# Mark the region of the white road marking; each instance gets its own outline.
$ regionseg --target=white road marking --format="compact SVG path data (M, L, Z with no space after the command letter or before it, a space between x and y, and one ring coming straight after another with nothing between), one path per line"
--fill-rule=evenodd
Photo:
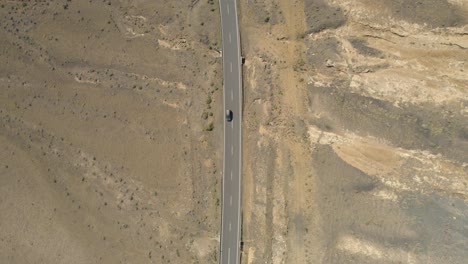
M229 231L231 231L231 222L229 222Z
M231 127L233 130L233 122L231 122Z
M231 155L233 155L233 145L231 145Z
M232 206L232 194L230 197L230 206Z
M229 38L229 43L233 42L232 41L231 33L229 31L229 36L228 34Z
M230 248L228 248L228 264L230 264Z
M230 11L229 4L227 4L227 12L229 15Z
M233 90L231 90L231 102L233 99Z
M231 181L232 181L233 175L232 170L230 176Z
M232 62L230 62L230 71L231 73L233 68L232 67Z

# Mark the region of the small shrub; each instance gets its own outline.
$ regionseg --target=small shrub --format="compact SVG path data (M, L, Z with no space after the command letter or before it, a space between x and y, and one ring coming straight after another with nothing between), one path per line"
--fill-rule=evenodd
M265 18L264 21L266 23L268 23L270 21L270 17L269 16Z
M214 126L213 122L211 122L205 127L205 131L213 131L214 127Z

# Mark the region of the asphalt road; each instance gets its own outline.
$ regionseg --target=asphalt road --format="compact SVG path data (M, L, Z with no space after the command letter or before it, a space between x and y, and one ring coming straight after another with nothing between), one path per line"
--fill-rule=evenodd
M233 120L230 122L224 121L224 152L222 192L222 221L220 239L220 264L236 264L240 263L241 212L241 125L242 95L240 39L239 35L237 11L237 4L236 0L219 0L220 6L222 37L222 46L224 105L224 114L229 108L233 113Z

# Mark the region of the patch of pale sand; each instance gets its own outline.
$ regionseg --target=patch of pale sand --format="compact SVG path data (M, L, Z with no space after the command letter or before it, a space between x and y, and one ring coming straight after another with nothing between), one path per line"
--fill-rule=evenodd
M286 185L285 181L285 177L279 177L275 175L273 179L272 190L272 225L274 230L273 239L271 244L273 264L279 264L284 262L283 258L287 252L287 242L284 231L288 230L287 223L287 212L285 190L284 186ZM277 151L277 155L275 159L275 164L279 175L283 175L281 172L290 170L290 166L294 167L294 164L289 164L290 161L289 156L285 151ZM297 204L304 201L296 200ZM278 149L282 149L281 145ZM294 207L294 205L290 207Z
M272 254L273 264L280 264L284 263L284 256L287 251L287 242L284 236L280 234L276 234L273 240L272 245ZM280 220L284 222L284 219Z
M209 51L209 53L212 57L217 58L221 58L222 56L222 55L221 51L214 49L213 49Z
M182 38L178 38L180 39L168 40L158 39L158 44L162 47L167 48L173 50L184 50L188 48L189 48L190 45L187 43L186 39Z
M405 159L414 159L421 163L422 166L414 167L415 172L414 181L422 184L426 183L436 188L442 188L442 186L446 186L451 193L465 195L463 196L468 196L468 189L465 187L468 186L468 176L464 169L468 167L468 163L458 164L452 162L446 159L440 154L435 155L427 151L416 150L398 149L399 150L398 154Z
M417 258L413 253L397 248L389 248L374 242L354 237L350 235L345 235L337 239L337 248L348 253L358 255L362 255L375 260L380 260L382 259L396 261L400 261L406 263L417 263Z
M258 101L261 105L262 103L262 111L264 115L264 116L268 117L271 116L271 110L272 102L269 100L264 101L261 99L259 99Z
M468 177L464 171L468 164L458 164L446 159L440 154L435 155L427 151L398 148L387 143L372 137L362 137L348 132L343 135L339 135L334 133L323 131L314 126L310 126L308 130L309 138L312 149L317 145L330 145L338 156L345 162L369 175L377 177L385 186L395 191L418 191L422 192L431 191L444 191L450 194L468 196L468 191L466 187L468 184ZM411 170L414 176L402 178L400 167L408 162L412 162ZM378 194L383 198L384 194Z
M367 25L371 28L378 30L384 33L391 33L399 37L404 37L428 31L425 26L392 17L391 14L382 9L379 3L381 1L365 0L328 0L330 4L341 8L345 13L352 14L348 16L348 23L353 23L355 22ZM445 0L451 3L468 9L468 1L464 0ZM460 29L462 27L453 27L451 28L442 28L443 31ZM379 9L379 13L375 11Z
M253 247L249 247L248 251L247 252L247 264L252 264L255 259L255 248Z
M128 33L124 35L126 35L126 37L131 38L142 37L146 35L143 33L136 33L133 28L127 27L125 27L126 33Z
M468 1L466 0L445 0L449 3L453 5L459 5L457 6L468 8Z
M94 84L98 84L98 82L97 81L87 80L80 79L80 78L76 76L75 75L74 80L79 83Z
M146 81L150 81L155 82L162 86L167 87L174 87L178 89L185 90L187 89L187 85L181 82L173 82L164 80L156 77L152 77L145 75L133 73L126 73L132 76L134 76L142 80Z
M257 89L256 74L256 65L260 65L261 64L261 60L259 57L255 56L248 60L247 60L244 66L246 70L246 74L247 73L250 75L247 79L250 85L250 89L254 91L258 90Z
M388 190L384 190L380 189L382 190L377 190L371 193L376 197L380 199L385 200L396 202L398 201L398 196L395 192Z
M180 90L185 90L188 88L186 84L182 82L177 82L169 81L156 77L152 77L147 75L134 73L130 72L123 72L116 69L105 69L118 78L123 78L132 77L139 80L151 82L155 83L160 86L179 89ZM69 71L75 75L74 80L79 83L83 83L96 84L102 83L100 73L93 70L93 69L86 67L75 67L69 70Z
M162 24L161 23L158 27L159 30L162 35L167 35L167 26L166 26Z
M130 210L131 206L131 202L126 197L126 193L121 183L113 180L107 180L107 175L100 166L94 163L94 157L82 150L80 150L78 155L74 157L76 165L84 169L83 176L89 181L98 186L102 186L104 191L114 197L114 202L125 201L124 203L120 203L121 208L125 210ZM139 192L134 194L136 200L144 200L146 205L151 206L155 205L153 199L149 199L151 196L150 191L139 181L130 178L126 180L126 188L136 190L138 188ZM115 178L121 178L121 176L116 172ZM106 168L111 169L110 165L106 165Z
M307 83L308 84L310 85L311 84L315 87L331 87L333 82L334 76L325 75L320 73L317 73L313 76L308 76Z
M395 149L383 144L369 140L361 140L357 141L351 141L332 145L333 149L339 157L352 166L370 175L378 175L391 173L401 165L401 160Z
M206 159L203 161L203 165L207 168L212 168L213 166L213 160L211 159Z
M164 237L166 238L171 237L172 233L170 230L170 224L163 218L161 218L160 221L160 223L157 230L159 231L159 235L160 237Z
M410 188L407 184L406 184L397 179L389 177L381 177L380 179L383 184L387 187L391 188L397 191L421 191L421 189L417 187Z
M258 140L257 145L259 148L267 146L271 140L278 142L278 136L277 134L272 132L268 127L263 125L259 125L259 127L258 131L261 136L262 137Z
M253 177L250 177L250 175L253 175L252 168L251 166L245 166L243 169L243 175L242 182L243 180L242 193L242 203L244 212L250 212L243 214L243 233L248 234L250 233L252 214L252 208L254 203L254 197L256 200L257 194L253 192L255 191L254 188L255 187ZM250 155L252 154L248 151L246 151L242 158L245 160L252 160Z
M121 18L122 17L117 17L115 21L114 21L121 32L123 32L124 37L129 38L133 38L146 36L143 32L148 28L147 22L147 18L142 16L135 16L129 15Z
M192 245L189 245L190 250L195 253L201 258L203 258L209 254L213 252L213 250L216 250L216 247L219 242L218 243L219 238L215 238L203 237L204 236L196 238L193 242Z
M332 37L337 38L341 44L342 56L346 66L336 62L337 74L344 74L351 79L350 87L355 92L380 99L393 102L397 105L401 102L406 102L418 104L427 102L442 104L448 101L462 101L468 99L468 77L466 73L468 66L465 62L467 57L464 49L468 49L468 38L465 37L468 32L468 27L458 28L436 29L429 31L423 27L402 21L394 21L390 18L385 24L379 23L367 18L368 8L358 1L334 0L334 4L353 9L353 20L336 30L327 30L307 36L309 41ZM349 39L357 35L364 35L370 47L384 51L383 57L364 56L356 51L349 42ZM316 72L313 76L309 76L308 83L321 87L330 87L333 80L329 77ZM383 64L388 65L386 69L373 71L371 67ZM357 73L355 69L357 66L370 68L362 73ZM366 16L360 17L361 12Z
M175 109L179 108L179 105L176 103L170 103L165 100L164 99L163 104Z
M257 56L253 56L253 57L246 61L245 66L244 64L245 69L244 74L246 75L246 79L249 83L251 91L258 92L258 88L262 86L257 85L257 69L261 69L265 67L265 62L261 58ZM267 118L271 115L271 101L256 97L253 101L253 103L261 105L262 109L263 116Z
M139 15L137 16L126 16L127 19L131 19L145 21L146 23L147 19L147 18L143 16Z
M403 68L397 69L383 70L372 73L357 74L352 76L350 84L350 88L355 92L376 98L381 100L397 102L406 102L415 104L420 103L429 102L437 104L442 104L448 101L453 101L468 100L468 94L462 91L463 88L457 80L453 81L446 79L436 79L431 76L430 71L420 73Z
M342 236L338 241L338 246L337 244L338 249L354 254L361 254L374 259L382 259L383 255L382 250L371 243L369 242L360 240L351 236Z
M324 131L314 126L309 126L308 131L308 133L309 139L312 145L318 144L323 145L331 145L335 143L351 140L339 135L334 133Z

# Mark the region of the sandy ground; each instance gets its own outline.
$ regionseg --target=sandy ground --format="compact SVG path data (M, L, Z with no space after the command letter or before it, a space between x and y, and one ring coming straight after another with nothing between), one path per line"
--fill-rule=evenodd
M247 59L244 71L245 80L244 169L244 241L243 262L248 263L463 263L467 259L468 235L466 228L468 223L467 130L467 43L468 1L421 1L274 0L268 1L242 0L240 4L243 51Z
M72 1L0 1L0 211L0 263L217 263L220 216L219 200L222 163L222 113L219 18L216 1Z

